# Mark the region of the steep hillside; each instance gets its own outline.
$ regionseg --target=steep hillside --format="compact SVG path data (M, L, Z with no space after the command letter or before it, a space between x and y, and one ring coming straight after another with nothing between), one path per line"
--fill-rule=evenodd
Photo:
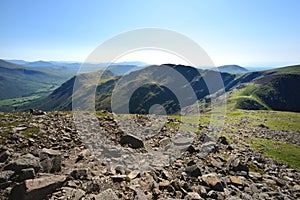
M81 96L82 105L89 101L88 98L95 98L86 94L96 94L96 99L95 106L97 110L111 110L112 93L117 94L118 98L114 99L114 111L121 113L126 113L126 110L129 106L129 113L148 113L150 108L155 104L159 104L163 106L168 114L173 114L179 111L181 106L187 106L193 104L197 99L201 99L210 94L218 91L222 87L215 84L220 74L218 72L206 70L206 71L187 66L167 64L169 65L152 66L139 70L123 76L107 76L107 78L101 81L95 89L97 91L92 91L93 87L87 83L81 83L81 89L75 91L76 95L80 95ZM29 105L30 106L46 110L71 110L72 100L71 95L73 94L73 90L72 86L76 78L72 78L57 89L50 95L42 100ZM223 73L221 75L225 85L234 80L235 75ZM168 72L174 70L185 79L185 84L180 83L178 79ZM189 86L195 95L194 99L189 96L189 93L185 95L184 92L188 92ZM176 90L180 92L176 94L180 96L182 102L179 102L178 97L174 94L172 90ZM206 84L206 80L214 84L209 89ZM84 76L93 76L93 72L88 74L84 74ZM169 89L168 87L173 87L173 89ZM133 94L129 93L134 90ZM77 94L81 92L85 94ZM118 82L118 87L115 86ZM92 80L87 78L86 80Z
M272 109L274 110L291 111L300 112L300 75L292 74L287 74L285 75L281 75L277 76L272 79L266 84L263 84L253 93ZM265 83L263 80L259 80L261 81Z
M201 70L188 66L167 64L158 66L154 65L138 70L122 76L113 76L110 71L107 77L99 82L97 87L93 87L89 81L95 74L93 73L83 74L80 76L88 76L81 80L79 89L73 93L73 86L75 78L69 80L47 97L29 105L29 106L47 110L72 110L72 94L81 96L80 104L85 105L87 102L95 105L96 110L112 110L111 103L113 103L113 111L119 113L133 113L148 114L155 104L162 105L167 114L176 114L184 107L192 105L198 100L208 105L210 104L210 99L209 95L215 93L223 87L212 84L209 89L206 84L208 82L215 83L220 74L225 88L229 95L228 107L253 110L276 110L299 111L299 106L300 66L285 67L274 70L263 71L259 72L251 72L240 75L236 75L225 73L220 73L210 70ZM180 74L186 81L183 85L181 80L172 73L165 69L174 70ZM187 90L192 89L195 99ZM91 102L95 97L92 95L96 93L95 103ZM114 93L114 97L112 100L112 93Z
M242 76L237 79L230 85L231 87L238 86L234 89L232 94L228 102L235 102L235 107L237 108L254 110L267 109L286 111L291 111L300 112L300 65L297 66L292 66L259 72L249 73Z
M74 93L78 95L83 96L84 101L88 101L89 96L84 96L84 92L85 92L90 90L94 88L90 85L89 81L99 74L100 73L93 72L95 73L86 73L75 76L70 79L62 84L62 85L53 91L52 93L45 97L43 97L39 99L20 108L22 110L27 110L30 108L36 108L48 111L53 110L71 110L72 108L72 96ZM74 91L74 84L79 75L81 77L79 78L82 82L80 84L83 88L84 86L84 91L80 90ZM114 79L114 75L109 71L105 71L104 75L103 76L105 80L100 83L100 85L107 80ZM101 95L103 95L103 93L101 90ZM83 92L80 95L79 92Z

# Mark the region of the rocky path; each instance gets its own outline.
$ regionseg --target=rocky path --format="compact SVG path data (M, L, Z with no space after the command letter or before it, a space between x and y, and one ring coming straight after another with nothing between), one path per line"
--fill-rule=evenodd
M131 161L132 166L127 168L121 165L110 165L110 158L102 159L101 155L94 152L82 140L74 123L72 113L63 112L33 115L26 113L1 113L0 138L1 143L0 156L0 199L14 199L18 200L27 199L73 199L77 200L92 199L96 200L121 199L133 199L137 200L154 199L293 199L300 199L300 172L286 165L264 157L251 150L242 138L255 136L266 138L273 134L280 140L289 141L295 144L299 144L299 138L288 133L273 132L264 127L258 127L254 130L241 125L236 133L230 124L226 124L231 141L236 141L230 143L229 138L221 137L214 140L208 135L209 131L208 127L202 126L198 135L193 138L192 144L173 162L166 166L154 166L146 170L139 170L139 166L134 166L139 160ZM112 115L106 114L98 118L97 122L108 133L107 137L114 150L124 149L128 152L139 154L158 151L167 147L176 134L176 130L165 126L160 127L158 134L145 138L142 133L132 130L132 134L125 133L118 126ZM147 119L141 117L136 119L140 128L147 129ZM98 132L89 127L83 127L86 132ZM179 122L168 119L174 124Z

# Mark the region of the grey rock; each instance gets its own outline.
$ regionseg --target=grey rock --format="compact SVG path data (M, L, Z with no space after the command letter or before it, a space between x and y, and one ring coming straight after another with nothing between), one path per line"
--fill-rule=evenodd
M39 171L41 167L39 162L39 158L36 157L31 154L26 154L22 156L21 156L15 160L11 161L11 162L3 168L6 170L12 170L18 173L23 169L32 168L37 172Z
M185 169L185 171L187 174L188 175L192 177L196 177L201 176L201 171L198 165L194 164L195 165L189 166Z
M21 181L29 179L33 179L35 176L35 172L33 168L29 168L27 169L23 169L21 170L19 175L18 180Z
M4 189L10 186L12 183L11 179L15 173L14 171L6 170L8 171L4 171L0 172L0 189Z
M224 144L225 145L229 145L229 144L226 137L222 136L218 138L218 143Z
M173 140L173 144L176 146L185 146L190 145L190 144L192 141L190 138L180 137L178 138L177 138Z
M292 189L293 192L300 192L300 185L294 185Z
M172 141L171 138L166 137L164 138L159 141L159 145L163 147L170 143Z
M149 197L147 197L143 191L139 188L131 188L134 190L135 194L134 200L142 200L149 199Z
M14 171L8 170L6 171L1 171L0 174L0 183L2 183L7 181L16 173Z
M262 175L260 173L254 172L249 172L249 177L255 181L258 181L256 180L261 181L262 181Z
M248 166L240 161L240 159L234 156L230 158L227 162L227 170L230 171L238 172L239 171L243 171L247 173L249 172L249 170Z
M173 178L173 177L168 171L163 169L161 173L162 177L167 180L172 180Z
M11 153L7 150L3 151L0 153L0 163L3 163L7 161L9 157L10 155L11 157Z
M135 171L131 171L127 176L130 180L132 180L139 176L140 174L141 173L137 170L133 170Z
M52 193L57 189L61 187L66 180L66 176L60 175L48 175L50 176L45 176L40 178L25 180L25 182L17 185L13 188L10 194L9 199L12 200L17 200L15 199L22 200L40 200L45 199L47 195Z
M115 193L112 189L107 189L96 196L95 195L94 200L119 200L119 199Z
M123 166L116 166L115 169L116 173L119 174L125 174L125 170Z
M191 145L187 148L187 152L192 153L190 154L197 153L199 152L199 150L195 145Z
M125 175L113 175L115 176L111 176L111 178L113 181L114 182L121 182L126 180L127 176Z
M27 127L14 127L12 131L15 133L19 131L22 131L27 129Z
M70 175L75 179L77 179L84 180L88 178L88 169L86 168L83 168L79 169L74 169L71 173Z
M42 167L42 171L47 173L51 173L58 172L61 170L62 160L61 152L57 151L58 150L47 149L43 148L39 155L40 157L40 163Z
M83 198L81 197L84 197L85 193L84 191L80 189L76 189L68 187L62 187L61 190L62 190L64 194L62 195L66 198L63 199L79 200Z
M120 140L120 144L123 145L127 145L132 148L136 149L139 148L143 148L144 146L144 145L143 141L139 138L135 136L129 134L125 134L127 135L122 136Z
M218 195L216 191L212 190L208 192L207 197L213 199L218 199Z
M198 156L200 158L205 158L208 154L213 153L215 153L217 151L217 147L215 142L211 141L210 141L208 142L207 142L201 145L201 147L199 151Z
M29 111L31 115L44 115L47 113L41 110L31 109L30 109Z
M216 191L222 191L220 192L224 191L224 188L222 184L220 179L216 173L212 173L208 174L202 175L200 179L201 179L204 184L208 186L212 189Z
M202 199L200 195L198 193L194 192L188 192L184 199L187 200L201 200Z
M89 193L94 193L99 192L100 188L99 184L93 181L89 181L87 184L86 188L86 192Z

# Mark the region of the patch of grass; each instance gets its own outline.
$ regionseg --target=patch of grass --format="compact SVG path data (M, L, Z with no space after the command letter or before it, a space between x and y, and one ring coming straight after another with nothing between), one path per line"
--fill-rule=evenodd
M0 135L0 143L2 144L12 135L7 131L2 131Z
M17 126L23 122L14 121L10 121L12 122L0 123L0 127L4 127L15 126L13 127Z
M171 122L166 123L166 127L168 130L173 129L174 130L178 130L178 128L182 125L180 123L176 123L171 121Z
M183 123L180 127L181 130L193 132L197 134L198 134L199 131L198 128L184 124Z
M259 152L263 152L263 155L274 159L279 162L287 163L288 164L292 167L296 169L300 169L300 147L299 147L295 145L282 142L265 139L257 138L250 138L246 140L255 151Z
M259 168L252 162L249 164L249 171L254 172L256 172L262 174L262 175L265 174L265 171Z
M265 125L269 127L269 129L274 130L282 130L292 132L296 132L300 130L300 113L288 112L272 111L268 111L270 112L258 112L258 114L257 115L264 120Z
M28 127L28 128L23 131L22 130L22 135L26 137L32 137L33 135L37 135L39 132L39 128L37 127Z
M104 112L98 111L96 113L97 116L102 117L109 117L107 116L111 117L114 116L110 113L108 112Z
M290 112L275 111L265 110L242 110L238 109L233 111L228 111L226 114L226 122L233 124L237 123L242 119L246 120L249 126L253 127L258 125L263 124L269 128L271 130L282 130L290 132L299 133L300 127L300 113Z
M228 100L228 105L226 105L232 109L243 109L245 108L251 110L265 110L270 109L268 105L266 105L256 94L255 96L255 91L257 91L260 87L259 85L252 83L247 83L249 84L245 84L243 88L235 89L233 90L231 95L229 99Z

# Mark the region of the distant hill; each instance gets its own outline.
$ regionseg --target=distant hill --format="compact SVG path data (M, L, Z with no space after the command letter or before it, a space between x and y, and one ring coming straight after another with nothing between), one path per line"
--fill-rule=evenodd
M273 110L300 111L300 87L300 65L290 66L269 70L254 72L250 72L239 66L233 65L221 66L218 68L219 72L210 69L204 70L188 66L171 64L144 66L113 64L104 72L105 79L102 79L94 89L90 82L100 72L91 72L77 75L67 81L47 96L38 99L25 106L21 106L19 109L26 109L31 107L46 110L72 110L72 95L76 95L83 96L80 100L84 106L84 102L90 102L94 97L90 94L96 94L95 106L97 110L111 110L112 93L117 92L119 98L114 103L114 109L121 113L126 111L128 106L130 113L139 113L146 114L153 105L158 104L162 105L168 114L176 114L184 106L192 106L195 102L188 93L184 96L183 101L179 102L178 98L167 86L171 86L181 91L187 91L189 85L192 87L198 101L205 102L209 107L210 101L210 95L214 94L218 96L219 86L212 87L210 91L207 87L205 80L209 80L214 81L218 75L221 75L228 97L229 107L244 109L268 109ZM35 69L26 67L2 61L0 67L10 70L8 77L14 77L10 74L15 74L14 81L19 79L24 76L17 73L21 70L26 71L26 74L35 74L35 78L40 79L31 82L31 88L36 91L42 79L43 87L48 86L61 80L57 74L62 73L64 70L69 71L68 67L54 65L46 69L42 67ZM176 71L184 77L187 82L183 86L172 74L161 71L166 67ZM86 64L83 71L95 70L106 65ZM73 93L73 86L77 77L82 77L80 84L82 90L78 90ZM13 81L5 80L5 76L0 76L0 83L6 83L14 85ZM26 75L25 80L20 84L25 86L29 82ZM148 82L154 80L161 80L164 84L160 85L155 82ZM122 87L116 88L120 81L123 83ZM76 69L77 63L70 63ZM53 77L53 83L49 80ZM16 89L12 89L9 91L16 91ZM83 93L79 95L78 91Z
M25 96L41 91L48 89L49 90L54 87L63 82L64 78L55 74L48 72L34 69L20 65L15 64L0 60L0 100Z
M50 67L55 65L50 62L42 61L35 61L33 62L27 62L24 64L22 64L30 67Z
M133 71L142 69L143 68L147 66L147 63L136 61L112 63L87 63L73 62L51 61L39 61L29 62L22 60L5 60L8 62L29 67L37 68L40 70L46 70L47 72L51 72L56 73L61 76L67 77L68 79L75 75L79 70L82 73L93 72L107 68L116 75L120 75L127 74Z
M108 70L115 74L116 75L120 75L129 74L131 72L139 70L145 67L143 66L134 65L120 64L114 64L110 66L106 69Z
M22 110L27 110L30 108L37 108L49 111L50 110L72 110L72 95L78 95L83 97L83 101L89 101L89 96L85 96L84 93L90 93L88 92L94 88L89 84L91 84L89 80L93 79L98 76L102 72L98 71L100 72L85 73L77 75L68 80L50 94L47 96L39 99L23 107ZM106 98L101 98L101 96L104 97L111 94L113 88L110 88L110 86L107 86L106 83L112 80L118 80L118 77L115 77L113 73L109 71L105 71L102 76L105 80L100 83L100 87L105 88L102 90L97 88L97 92L101 93L97 96L103 100ZM80 85L85 88L83 90L73 91L76 78L81 81ZM100 108L107 109L110 108L106 105ZM79 94L80 91L83 94Z
M195 100L184 94L180 103L173 92L165 86L149 82L152 79L164 81L164 85L171 85L183 92L187 91L187 87L191 86L196 96L196 99L202 99L208 95L217 91L222 88L216 86L212 87L210 92L206 85L205 79L209 79L212 81L218 77L219 73L212 71L207 71L201 70L188 66L168 64L159 66L155 65L138 70L122 76L111 76L101 82L96 88L96 101L95 103L97 111L102 109L111 110L111 98L112 92L115 88L117 82L122 78L122 86L115 92L121 96L117 99L114 105L117 107L113 108L120 113L126 112L127 105L125 101L129 101L129 108L130 113L147 113L152 105L157 104L163 105L168 114L175 114L180 110L180 106L187 106L195 103ZM46 110L53 110L57 109L62 110L67 110L71 109L72 93L72 88L70 87L74 82L74 77L56 90L46 98L41 101L42 103L35 104L38 108ZM178 80L172 75L163 70L165 68L175 70L185 78L187 84L183 85L178 85ZM234 80L235 76L227 73L220 73L226 85L227 84ZM89 91L93 89L86 83L82 82L80 86L84 88L84 91ZM139 88L131 95L129 100L127 98L132 88L136 88L135 87ZM80 95L84 97L82 101L87 103L89 96L87 95ZM93 76L93 72L88 74L84 76ZM142 83L147 83L145 84L139 85Z
M217 68L212 68L212 70L215 70L221 72L227 73L231 73L236 74L249 72L248 71L247 69L237 65L222 65L224 66L215 67Z
M28 61L20 60L4 60L4 61L15 64L22 65L26 64L27 62Z

